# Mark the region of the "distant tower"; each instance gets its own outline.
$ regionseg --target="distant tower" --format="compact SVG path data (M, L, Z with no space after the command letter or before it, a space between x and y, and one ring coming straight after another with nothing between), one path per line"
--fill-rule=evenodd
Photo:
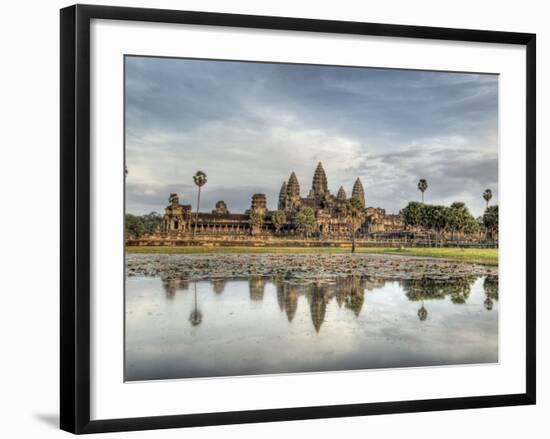
M284 181L281 187L279 195L278 208L280 210L284 210L286 207L287 186L287 185L286 181L285 183Z
M361 203L364 208L365 204L365 195L363 186L360 179L358 178L357 178L354 184L352 192L352 198L354 198L358 199Z
M265 194L257 193L252 196L251 205L251 211L259 213L263 215L267 214L267 207L266 198Z
M212 212L212 213L217 214L224 215L229 213L226 203L222 200L221 200L216 203L215 208Z
M342 202L346 201L347 197L346 193L343 187L342 185L338 190L337 197L338 202Z
M288 181L287 186L287 198L289 202L286 207L294 208L299 206L300 202L300 188L298 180L294 172L292 172Z
M287 194L290 198L295 197L299 197L300 195L300 188L298 180L294 172L292 172L288 181L287 188Z
M172 205L178 205L179 203L179 198L177 193L170 193L169 198L169 203Z
M328 194L328 186L326 174L323 167L321 162L319 162L316 169L314 173L312 184L312 193L315 195L323 195Z

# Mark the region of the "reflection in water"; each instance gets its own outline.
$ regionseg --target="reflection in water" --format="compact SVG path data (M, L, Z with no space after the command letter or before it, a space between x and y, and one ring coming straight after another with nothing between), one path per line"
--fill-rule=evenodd
M276 286L277 290L277 297L280 310L285 312L289 323L292 322L297 309L298 303L299 286L287 283L279 282L273 282Z
M334 299L340 309L342 306L352 311L357 318L360 314L365 300L365 292L383 288L388 280L384 279L351 275L338 277L334 280L321 280L310 283L292 283L285 279L277 278L270 279L260 276L253 276L248 279L249 296L251 301L262 301L267 282L272 282L276 287L278 304L281 311L286 313L288 322L292 322L298 306L298 300L301 295L305 296L309 305L311 319L316 332L320 330L325 318L327 304ZM428 311L425 306L424 301L449 298L453 304L465 304L470 296L472 286L476 280L475 276L459 278L434 279L430 278L400 280L399 284L404 290L409 301L422 301L417 313L420 322L428 319ZM493 309L494 301L498 299L498 276L489 276L484 278L483 286L486 298L484 302L485 309L489 311ZM172 280L163 280L163 285L167 297L173 298L178 290L185 291L189 289L189 282L185 280ZM195 297L195 307L189 319L194 327L202 322L202 313L197 309L196 296L196 281L194 285ZM211 281L213 291L218 295L222 294L228 281L224 278Z
M189 281L185 280L163 279L162 281L163 287L166 293L166 297L171 298L175 296L177 290L187 290L189 287Z
M225 287L226 281L225 279L215 279L217 280L213 280L212 283L213 290L216 294L220 294L223 293Z
M191 312L189 319L189 320L193 326L198 326L202 321L202 313L198 310L197 305L197 293L196 282L194 282L194 308Z
M357 318L360 314L364 301L364 294L367 287L367 280L363 279L359 276L349 276L347 277L340 277L333 281L320 281L307 284L300 284L290 283L286 280L276 279L271 280L276 287L277 295L277 299L280 310L285 312L289 322L292 322L298 306L298 300L301 295L305 296L309 305L311 319L316 332L319 332L325 318L327 304L328 305L334 298L340 309L344 304L347 309L352 310ZM250 296L253 297L252 284L250 282Z
M493 308L495 299L498 302L498 277L494 276L487 276L484 281L484 289L486 297L484 302L484 306L487 311L491 311Z
M256 301L261 301L263 298L266 281L265 277L258 276L254 276L249 278L249 287L250 299Z
M424 306L424 303L422 303L422 305L420 309L418 310L417 314L420 321L424 321L426 320L428 316L428 312Z
M320 279L310 282L297 279L254 277L246 279L195 281L191 292L186 280L159 279L165 294L157 296L159 280L152 278L131 278L127 279L126 326L126 379L133 380L287 372L449 364L462 364L498 361L498 277L445 279L389 280L381 278L354 276ZM180 316L182 311L187 315L186 329ZM479 314L479 309L490 311ZM203 312L209 317L203 321Z
M425 321L428 317L428 312L424 305L424 301L428 300L441 299L449 297L452 303L457 304L465 304L470 296L472 286L477 279L474 277L461 277L463 278L439 279L431 279L426 278L422 279L404 280L400 282L406 293L407 298L412 301L422 301L422 305L417 314L420 321Z

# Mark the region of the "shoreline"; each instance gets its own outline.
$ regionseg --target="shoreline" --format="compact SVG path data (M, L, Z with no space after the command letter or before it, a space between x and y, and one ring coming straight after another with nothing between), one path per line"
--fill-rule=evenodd
M398 248L374 247L357 248L355 255L351 253L349 248L327 247L310 248L306 247L160 247L141 247L129 246L125 247L126 256L131 255L228 255L236 254L243 255L346 255L354 256L363 255L381 255L391 257L414 258L430 259L492 266L498 266L498 249L448 248L420 247Z
M390 279L433 280L446 280L459 279L474 276L498 276L498 266L422 257L408 257L378 254L306 254L204 254L128 254L126 258L126 276L160 277L165 280L233 279L240 278L273 277L284 279L307 280L350 276L375 277Z

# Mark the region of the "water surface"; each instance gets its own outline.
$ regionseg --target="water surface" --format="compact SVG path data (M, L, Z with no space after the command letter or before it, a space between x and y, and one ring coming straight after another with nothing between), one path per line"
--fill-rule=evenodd
M498 362L498 281L490 277L470 277L456 280L390 280L350 276L305 283L253 276L247 279L196 281L163 280L157 277L128 277L126 285L125 377L126 381L261 374L308 372L377 368L448 365Z

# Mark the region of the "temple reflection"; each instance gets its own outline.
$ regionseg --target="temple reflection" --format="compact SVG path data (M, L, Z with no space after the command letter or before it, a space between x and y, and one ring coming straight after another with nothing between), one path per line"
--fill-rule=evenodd
M428 301L448 299L454 304L460 305L468 302L476 277L448 278L429 278L398 280L351 275L309 282L298 279L290 279L279 277L252 276L248 278L249 297L252 302L262 302L266 293L266 287L269 283L274 286L279 310L285 314L288 321L291 324L297 312L300 296L307 302L312 325L318 334L326 319L328 305L334 300L340 309L349 310L358 318L363 311L365 300L365 293L383 289L387 282L397 282L409 301L422 303L416 312L418 319L423 322L429 318ZM483 304L486 310L491 311L498 300L498 276L488 276L482 281L485 298ZM189 290L189 280L162 279L162 284L168 298L172 299L178 291ZM198 307L196 284L194 282L194 308L189 317L190 323L194 326L200 325L203 316ZM218 296L224 292L228 279L214 279L210 281L211 290Z
M174 279L161 278L163 288L164 288L167 298L173 298L178 290L184 291L189 289L189 284L188 280Z
M295 316L298 305L298 301L299 293L300 286L294 284L290 284L285 282L281 282L273 281L276 287L277 293L277 297L280 310L285 312L290 324Z
M314 283L308 286L306 293L307 300L310 306L310 311L312 322L317 333L320 329L324 321L326 313L326 308L327 304L331 298L329 294L330 294L326 285Z
M227 280L223 279L217 279L212 281L212 285L213 291L217 294L222 294L225 288L225 287Z
M263 300L266 282L266 278L259 276L253 276L249 278L249 285L250 299L254 301L259 301Z
M298 306L298 300L300 296L304 296L309 306L311 319L315 330L319 332L321 327L325 320L327 306L334 298L340 308L343 306L353 312L356 317L360 315L364 302L364 294L368 284L368 280L359 276L349 276L345 277L340 277L330 281L321 281L304 284L298 284L290 283L284 280L277 279L273 279L277 292L277 299L280 310L286 313L289 322L292 322ZM377 285L384 285L384 281L376 280Z

